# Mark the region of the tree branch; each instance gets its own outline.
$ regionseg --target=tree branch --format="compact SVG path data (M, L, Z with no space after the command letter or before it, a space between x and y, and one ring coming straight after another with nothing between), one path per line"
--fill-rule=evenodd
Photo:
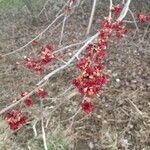
M98 0L93 0L93 5L90 18L89 21L88 27L87 30L86 35L88 35L90 31L93 20L94 15L96 6L96 1Z

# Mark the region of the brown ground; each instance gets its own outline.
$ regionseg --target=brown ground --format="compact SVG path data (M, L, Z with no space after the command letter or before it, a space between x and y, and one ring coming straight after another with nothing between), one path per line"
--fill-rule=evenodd
M46 133L51 137L51 135L62 138L64 143L68 142L72 150L86 150L90 149L99 150L150 150L150 66L150 31L146 23L144 26L139 25L140 31L139 33L135 33L135 26L127 24L130 32L128 36L120 40L112 39L108 52L108 57L105 62L106 66L106 71L110 78L109 83L103 88L103 92L95 99L96 110L90 115L86 115L82 111L73 118L71 118L79 108L79 105L83 98L72 88L67 94L63 95L61 99L57 99L51 100L50 97L55 97L62 93L71 85L70 81L77 73L74 67L71 66L50 79L46 87L49 92L49 96L45 102L45 110L44 112L47 123ZM31 90L39 80L39 77L21 66L18 66L14 63L25 55L30 54L31 48L30 46L23 51L0 60L0 92L1 96L0 105L1 109L11 104L12 100L19 95L20 92L26 90ZM38 120L39 108L38 100L33 95L36 104L30 109L27 111L31 112L31 118L29 123L15 133L11 133L2 117L0 125L0 150L15 150L13 149L24 150L28 149L35 150L43 150L40 146L42 142L40 125L40 121ZM13 18L19 21L15 22L12 18L6 18L10 14L0 15L2 32L3 33L0 39L0 53L3 54L14 50L30 40L49 24L47 21L40 23L38 27L33 26L24 19L15 17ZM89 6L84 6L76 12L67 20L65 30L63 45L68 45L84 39L90 12L88 11ZM59 28L50 35L50 30L44 34L42 41L49 40L54 43L58 43L61 28ZM103 18L102 12L104 11L103 8L97 9L91 33L91 35L96 32L99 26L99 19ZM37 127L38 136L34 138L34 133L32 127L36 120L37 120L36 128ZM58 62L50 65L48 72L60 65ZM68 59L68 55L64 59ZM54 148L58 150L62 148Z

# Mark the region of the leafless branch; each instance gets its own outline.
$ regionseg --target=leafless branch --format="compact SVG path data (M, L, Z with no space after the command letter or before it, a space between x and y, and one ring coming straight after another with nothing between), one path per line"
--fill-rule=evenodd
M41 112L42 110L41 115L41 122L42 134L44 147L45 150L48 150L46 139L45 129L44 128L44 124L43 111L43 101L41 99L40 103L41 101Z
M37 39L41 37L53 24L65 14L62 14L60 15L56 18L54 20L51 24L46 27L48 28L46 28L39 34L37 36L31 40L26 44L18 49L15 50L9 53L2 55L1 56L1 57L5 57L13 54L18 52L22 50L30 44L32 43L32 41Z
M112 16L112 7L113 5L112 0L110 0L110 4L109 11L109 22L111 20Z
M14 107L19 104L19 103L23 101L28 97L32 95L37 91L40 86L44 86L47 82L45 82L49 80L48 79L60 71L64 69L74 61L86 47L88 44L98 37L99 33L96 33L95 35L88 39L88 41L75 53L65 65L63 65L55 70L49 73L40 81L39 81L37 85L39 87L37 87L24 97L19 100L16 102L8 106L0 111L0 115L4 113L10 109ZM129 9L129 7L131 0L128 0L125 5L118 19L116 20L121 21L122 21L126 15ZM59 16L61 17L64 15L62 14ZM46 30L45 28L44 32Z
M28 97L32 95L38 90L40 86L37 87L25 96L23 97L17 101L8 106L0 111L0 115L4 113L12 108L16 106L23 101ZM41 87L45 85L46 83L46 82L42 84Z
M64 16L62 27L60 38L59 45L60 46L63 38L64 32L65 23L67 18L67 16Z
M125 17L129 9L129 6L131 2L131 0L128 0L125 5L118 19L116 20L118 21L122 21Z
M129 8L129 13L130 13L133 19L133 21L138 32L139 32L139 29L136 21L133 13Z
M93 0L93 5L90 18L89 21L88 27L87 30L86 35L88 35L90 31L93 20L94 15L95 11L96 5L97 0Z
M64 65L63 65L55 70L46 75L37 85L39 85L46 81L47 80L52 76L58 72L66 68L69 64L73 62L78 55L86 48L86 46L96 38L98 37L98 33L96 34L89 39L84 45L85 46L82 46L72 58Z

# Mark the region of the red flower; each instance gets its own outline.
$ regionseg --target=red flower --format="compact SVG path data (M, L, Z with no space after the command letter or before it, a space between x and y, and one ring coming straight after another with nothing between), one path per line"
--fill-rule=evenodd
M104 65L99 63L100 64L96 64L95 67L96 70L100 71L104 69Z
M95 46L92 44L88 44L88 47L87 45L86 50L90 50Z
M96 57L96 61L99 61L105 58L106 56L106 51L104 50L99 50L101 51L97 52Z
M149 20L150 18L149 16L147 16L143 13L139 13L137 16L140 22L143 23Z
M86 58L89 60L91 60L93 57L93 52L90 52L86 54L85 57Z
M106 84L108 81L108 76L104 75L102 75L101 78L101 82L102 84Z
M27 97L24 101L24 103L27 105L25 106L29 106L33 105L33 100L29 97ZM21 92L21 96L23 97L29 94L28 93L26 90L25 92Z
M106 29L102 29L99 34L100 39L105 40L110 37L112 36L112 29L110 28Z
M54 57L54 55L52 53L53 49L54 49L52 44L47 44L43 49L42 47L41 54L41 58L40 56L41 61L45 64L49 63Z
M89 76L93 75L94 69L95 68L91 65L87 67L85 71L88 76Z
M43 65L39 62L41 61L37 61L35 60L31 57L25 57L24 60L25 61L24 64L28 69L35 71L38 73L42 74L45 70L44 66L41 66Z
M23 97L29 94L28 93L26 90L25 92L21 92L21 96Z
M32 106L33 104L33 100L29 97L27 98L26 98L24 102L25 102L26 106Z
M9 125L10 129L15 130L19 128L27 122L27 117L19 110L14 110L16 109L9 111L6 115L6 120Z
M54 57L52 54L45 54L41 56L41 59L44 64L46 64L50 62Z
M122 7L118 4L112 7L112 11L115 15L116 16L117 16L121 13L122 9Z
M31 69L35 67L36 65L36 61L34 61L32 57L26 57L25 55L24 60L25 62L24 63L28 69Z
M37 95L41 98L45 98L43 97L47 96L48 93L46 92L44 88L39 88L37 92Z
M72 80L72 84L77 87L80 85L80 81L77 77L76 79Z
M78 68L82 70L86 68L88 64L88 61L84 58L80 58L76 65Z
M49 51L49 52L53 50L54 49L52 44L48 43L50 44L47 44L44 48L45 51Z
M45 69L43 66L36 66L35 71L37 71L37 73L42 74L44 73Z
M96 96L96 94L100 93L101 87L108 82L108 76L105 75L103 71L104 67L101 63L102 63L102 59L106 57L107 53L106 54L106 50L108 46L108 38L112 36L112 35L116 35L116 37L120 38L124 36L129 31L124 27L122 22L117 21L113 22L109 21L108 18L105 18L102 23L102 28L99 32L99 38L96 43L92 44L89 44L86 48L87 51L85 52L84 57L83 57L78 61L77 66L80 70L81 68L81 75L80 75L73 80L72 83L77 89L80 93L87 97L91 97L89 98ZM81 108L86 112L89 113L93 111L94 107L90 100L83 100L85 101L81 104ZM121 12L122 9L120 5L115 5L117 6L114 6L112 11L117 15Z
M26 123L28 118L26 116L22 116L19 121L18 123L23 125L24 124Z
M10 122L8 123L11 130L15 130L19 128L19 123L17 122Z
M83 101L85 102L81 103L81 107L84 112L89 113L93 112L94 108L94 106L91 102Z
M110 29L111 27L111 23L107 18L103 20L101 25L102 27L102 29Z
M122 36L122 33L119 31L116 32L116 36L119 40Z
M97 44L99 48L100 49L106 49L108 45L108 43L104 40L100 40L100 42L99 40Z
M108 37L107 34L107 32L106 34L103 30L99 33L99 37L102 39L106 39Z
M53 49L54 49L52 44L46 44L41 50L40 57L39 55L40 59L35 59L31 57L26 57L25 55L23 64L29 69L33 71L35 71L40 74L44 73L45 69L44 64L46 64L50 62L54 57L53 52L52 54ZM36 41L33 41L33 43L36 43Z
M123 23L120 21L114 21L116 22L112 23L112 29L117 30L117 31L122 29L122 27Z
M94 85L94 86L88 88L87 94L88 96L92 96L98 94L100 91L100 87L98 85Z

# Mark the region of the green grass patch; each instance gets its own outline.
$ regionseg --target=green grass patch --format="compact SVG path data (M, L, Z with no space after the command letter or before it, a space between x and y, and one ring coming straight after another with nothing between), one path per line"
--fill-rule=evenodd
M23 6L24 4L22 0L0 0L0 7L1 9L5 9L18 8Z
M57 135L53 136L55 135L51 135L51 137L49 134L49 139L48 137L47 142L48 150L69 150L69 143L65 140L67 139L63 139L65 138ZM40 144L39 150L43 150L44 148L43 143L41 146Z
M24 5L25 7L25 4L23 0L0 0L0 9L18 9L23 7ZM33 8L33 9L37 9L43 7L43 6L46 1L47 0L30 0L31 4Z
M69 146L67 142L68 141L66 141L61 137L52 137L48 139L48 150L59 150L57 149L65 150L69 150Z

